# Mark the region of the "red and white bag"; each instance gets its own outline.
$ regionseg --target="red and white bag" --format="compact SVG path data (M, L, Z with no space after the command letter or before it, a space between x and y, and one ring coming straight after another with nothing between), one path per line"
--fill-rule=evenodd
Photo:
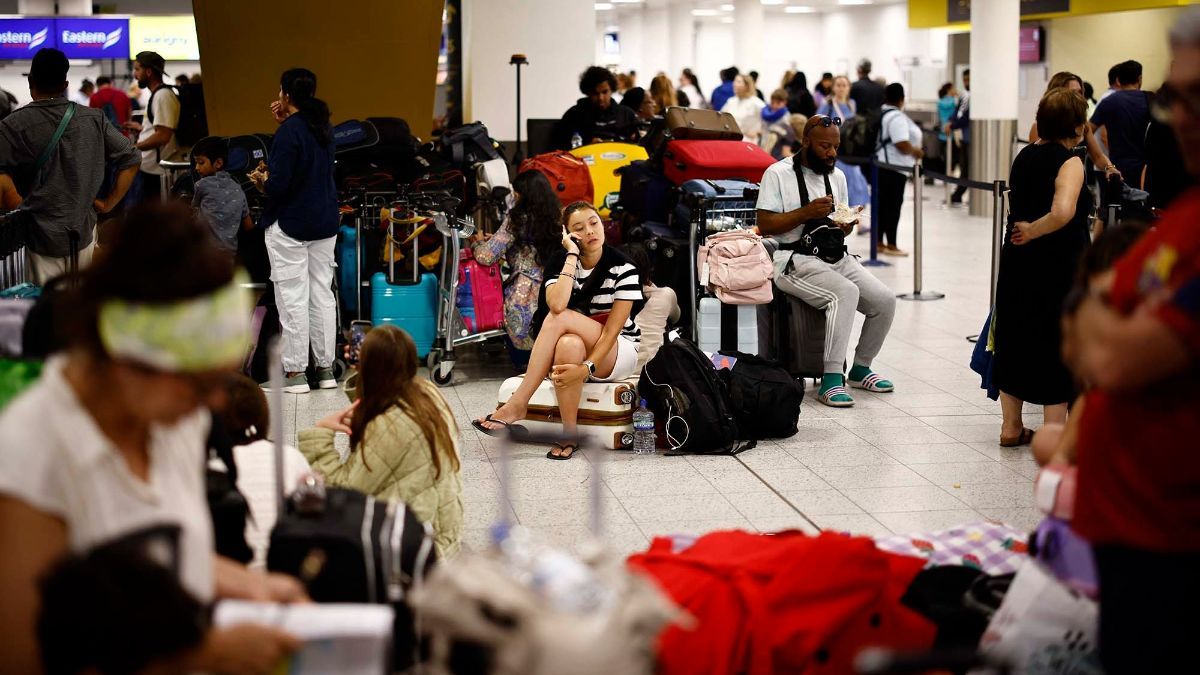
M699 249L697 259L697 269L700 285L711 290L722 303L738 305L768 304L773 298L772 282L774 267L760 236L748 230L732 230L709 236Z

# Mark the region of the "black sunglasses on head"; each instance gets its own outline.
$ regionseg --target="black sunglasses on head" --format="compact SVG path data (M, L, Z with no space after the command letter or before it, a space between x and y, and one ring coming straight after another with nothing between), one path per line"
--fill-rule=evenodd
M833 126L842 127L843 120L839 117L831 117L822 115L818 116L818 120L817 124L827 128Z

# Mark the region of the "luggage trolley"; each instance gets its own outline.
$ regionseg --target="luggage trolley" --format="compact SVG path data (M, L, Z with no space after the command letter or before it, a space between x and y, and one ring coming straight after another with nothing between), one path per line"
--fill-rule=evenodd
M444 238L437 321L437 335L435 343L426 360L431 380L439 386L447 386L451 383L456 362L455 347L468 344L480 343L505 337L508 332L503 328L471 333L467 328L456 303L457 288L459 283L459 257L463 241L475 232L475 223L471 217L459 218L453 215L453 210L446 209L432 214L435 226Z
M746 184L742 189L732 189L726 185L727 181L704 180L705 192L687 192L683 198L691 210L690 237L690 298L692 317L691 338L699 345L700 301L705 295L705 289L699 287L697 265L698 249L708 235L736 229L753 230L757 225L758 184Z

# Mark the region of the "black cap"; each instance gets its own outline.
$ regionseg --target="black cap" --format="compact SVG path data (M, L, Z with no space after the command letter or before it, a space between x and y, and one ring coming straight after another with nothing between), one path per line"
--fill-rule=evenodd
M50 92L66 83L69 66L68 59L62 51L52 48L42 48L34 55L28 76L31 85L40 91Z
M145 51L138 53L135 57L135 61L144 67L153 70L163 77L168 76L165 72L165 60L161 55L156 52L150 51Z

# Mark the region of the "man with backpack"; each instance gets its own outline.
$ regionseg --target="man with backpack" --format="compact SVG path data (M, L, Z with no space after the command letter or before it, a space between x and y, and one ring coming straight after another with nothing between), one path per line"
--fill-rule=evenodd
M138 133L136 147L142 154L142 162L135 191L134 202L161 198L161 180L164 170L159 164L161 159L171 157L179 147L175 132L179 124L181 107L179 99L174 89L163 83L165 60L156 52L144 51L135 56L134 75L139 87L151 90L151 97L142 123L130 122L126 124L127 128Z
M843 371L856 309L867 316L848 377L851 387L876 392L893 392L894 384L871 371L872 361L878 354L889 331L895 312L895 296L889 288L861 266L856 257L848 254L843 240L857 223L857 213L848 207L848 189L845 175L836 166L840 137L837 118L814 114L803 128L800 153L769 166L762 179L757 205L757 222L761 233L780 242L773 258L777 288L826 313L824 369L818 401L830 407L850 407L855 403L845 386Z
M125 134L125 125L131 120L132 106L129 96L124 92L114 87L111 78L107 76L99 76L96 81L97 91L89 98L89 106L101 110L106 119Z
M69 270L71 258L77 257L80 268L91 262L97 213L111 212L127 192L136 175L138 156L131 143L96 110L66 100L68 59L60 50L41 49L33 58L28 78L32 102L0 121L0 172L12 175L20 193L25 197L15 218L24 229L28 266L35 283L42 285L49 279ZM118 169L114 187L108 194L98 197L108 165Z
M885 89L885 103L881 111L879 135L875 157L878 162L910 170L923 156L921 129L903 112L905 93L902 83L891 83ZM879 251L887 255L904 257L909 254L898 247L897 231L900 214L904 200L904 191L910 175L908 171L900 171L881 167L878 172L879 206L878 222L880 227Z

